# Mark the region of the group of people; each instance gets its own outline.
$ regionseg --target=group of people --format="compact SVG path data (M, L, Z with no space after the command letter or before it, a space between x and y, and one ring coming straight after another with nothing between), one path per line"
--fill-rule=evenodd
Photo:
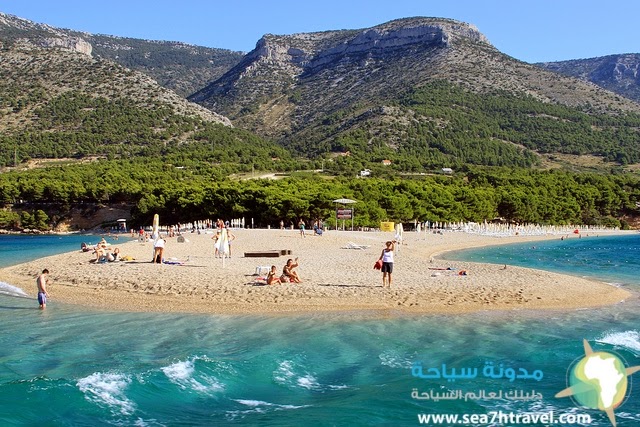
M277 268L275 265L272 265L266 279L267 284L271 285L283 283L301 283L301 280L298 274L294 269L299 266L298 258L296 256L295 260L292 259L288 259L287 262L283 268L282 274L278 277Z
M314 235L322 236L323 234L323 224L321 220L318 220L313 223L313 229ZM306 224L304 220L300 218L298 225L300 232L301 237L306 237L305 230Z
M118 248L111 249L109 245L103 237L100 242L94 247L93 254L95 255L95 259L91 261L98 263L119 261L120 256L120 249ZM86 243L82 243L81 248L84 252L91 250Z
M231 250L232 242L237 237L228 229L226 230L227 236L226 243L226 247L220 247L223 243L221 238L222 236L222 229L225 228L224 224L218 223L219 227L216 233L212 238L214 241L214 258L223 257L221 256L231 257Z

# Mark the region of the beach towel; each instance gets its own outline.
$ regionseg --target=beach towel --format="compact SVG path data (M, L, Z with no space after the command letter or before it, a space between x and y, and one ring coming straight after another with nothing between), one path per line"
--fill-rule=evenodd
M381 270L383 263L384 262L380 259L376 261L373 268L377 270Z

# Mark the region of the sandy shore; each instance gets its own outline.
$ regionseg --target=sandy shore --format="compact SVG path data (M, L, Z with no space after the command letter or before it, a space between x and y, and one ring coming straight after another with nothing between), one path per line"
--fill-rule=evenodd
M490 245L561 238L557 236L536 237L518 236L500 238L453 232L443 234L407 233L396 257L392 289L382 288L381 272L372 268L390 234L378 232L328 232L322 237L308 235L304 239L294 230L235 230L236 239L232 245L232 257L223 264L221 259L214 258L212 234L186 234L187 242L179 243L175 237L167 239L165 257L170 260L181 261L182 265L152 264L152 243L108 239L121 250L121 255L134 257L135 261L98 264L90 262L93 255L79 251L45 258L0 270L0 280L20 287L34 297L36 293L35 278L44 267L50 270L50 306L63 302L110 310L209 313L286 313L343 310L364 310L433 313L453 313L488 310L534 309L571 309L615 304L632 295L625 290L591 280L518 267L446 261L437 258L437 254L451 250ZM256 282L256 266L276 265L279 272L289 257L300 259L299 273L304 283L267 286ZM244 251L291 250L291 255L269 258L244 257ZM369 246L365 249L346 249L349 242ZM457 273L466 270L466 277ZM434 270L449 267L453 270Z

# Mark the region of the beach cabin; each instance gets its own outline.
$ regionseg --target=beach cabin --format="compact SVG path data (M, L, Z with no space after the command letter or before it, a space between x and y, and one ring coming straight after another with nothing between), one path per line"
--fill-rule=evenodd
M118 219L117 222L118 226L117 227L118 232L126 233L127 231L126 219Z

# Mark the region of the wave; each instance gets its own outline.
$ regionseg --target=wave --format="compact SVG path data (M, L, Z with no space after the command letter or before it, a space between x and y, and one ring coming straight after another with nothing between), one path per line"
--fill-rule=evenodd
M268 407L273 407L277 409L298 409L307 407L310 405L290 405L276 404L263 401L252 400L236 399L233 400L239 403L251 407L259 407L263 406Z
M210 394L224 390L224 384L220 383L216 378L196 372L195 361L199 359L195 357L189 360L177 362L165 367L161 368L163 372L171 382L177 385L182 389L187 390L191 390L199 393Z
M123 374L111 373L95 373L87 377L78 380L77 385L80 391L84 393L86 399L100 405L104 404L112 410L116 410L123 415L131 415L135 410L135 404L126 397L125 392L131 382L131 378Z
M628 331L620 332L608 332L604 334L601 338L597 338L595 341L608 344L619 347L622 347L635 353L640 353L640 332L633 330Z
M382 365L387 366L392 368L405 369L410 369L414 362L407 356L395 350L389 350L383 352L378 356L380 360Z
M321 385L315 374L304 370L303 366L298 366L292 361L286 360L279 363L278 367L273 374L273 378L276 383L290 387L317 391L330 390L336 390L350 388L346 385Z
M0 294L8 295L10 296L23 297L28 298L29 296L22 289L4 282L0 282Z
M308 407L311 405L297 405L277 404L263 401L239 399L234 399L235 402L250 408L250 409L227 411L226 414L227 419L232 420L251 414L263 414L271 411L294 410Z

